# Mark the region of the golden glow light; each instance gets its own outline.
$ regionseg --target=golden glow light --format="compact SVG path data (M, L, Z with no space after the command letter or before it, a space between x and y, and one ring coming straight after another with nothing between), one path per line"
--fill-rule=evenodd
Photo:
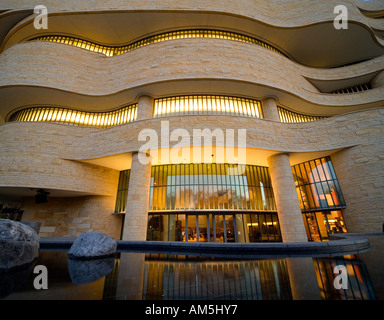
M32 41L48 41L72 45L89 51L101 53L109 57L122 54L143 46L159 42L178 39L193 38L205 38L224 39L248 43L258 45L275 52L283 55L283 53L275 48L261 41L251 37L231 32L216 30L201 30L197 29L195 30L186 30L170 32L165 33L153 36L140 40L128 45L116 47L99 45L88 41L66 36L56 36L52 35L42 36L32 39Z
M209 114L234 115L240 116L262 118L262 111L260 101L236 97L218 96L180 96L178 97L173 97L157 99L155 100L154 109L154 117L165 117L170 115Z
M278 111L280 119L281 122L288 123L295 123L306 122L315 121L323 119L327 118L326 117L318 116L313 116L296 113L288 110L281 107L278 107Z
M110 112L86 112L80 111L57 107L38 107L28 108L18 111L11 116L10 121L34 121L51 122L79 126L93 126L103 128L110 127L130 122L135 121L137 116L137 104L133 104Z

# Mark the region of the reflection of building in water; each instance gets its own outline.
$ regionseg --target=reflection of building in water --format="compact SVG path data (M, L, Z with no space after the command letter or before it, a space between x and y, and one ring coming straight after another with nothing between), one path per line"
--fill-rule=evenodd
M279 299L283 300L292 299L292 297L287 268L285 260L279 260L240 261L184 260L180 261L158 260L147 260L145 263L143 299L152 300L169 299L176 300L192 299L190 300L207 299L223 299L262 300Z
M342 258L328 258L314 259L314 264L316 273L321 295L323 299L340 300L373 300L376 298L373 289L368 272L364 263L353 255ZM336 289L334 285L334 280L338 273L334 275L334 268L339 265L347 267L348 277L348 286L344 289Z
M133 253L121 253L120 258L116 259L115 269L105 279L103 299L158 300L274 300L315 300L319 299L330 300L372 300L376 298L365 264L353 255L342 258L315 258L307 257L280 259L236 260L221 260L217 258L199 257L176 255ZM335 289L334 282L337 275L332 272L337 265L346 266L348 273L348 289Z

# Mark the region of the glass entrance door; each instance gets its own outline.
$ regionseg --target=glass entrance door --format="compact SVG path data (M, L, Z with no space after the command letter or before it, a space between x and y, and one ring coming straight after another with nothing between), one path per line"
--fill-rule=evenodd
M190 242L197 242L198 240L198 236L199 232L198 228L198 224L196 223L197 215L188 215L187 218L188 232L187 241Z
M225 228L226 242L237 242L236 239L236 235L234 226L235 222L234 222L235 220L233 215L225 215Z
M237 236L235 232L236 228L235 227L235 220L234 215L214 215L212 221L213 219L214 224L213 233L214 231L213 237L213 241L216 242L222 243L229 242L237 242Z
M191 242L208 242L210 241L210 237L209 216L204 214L202 215L187 215L187 227L188 231L186 239L186 241Z

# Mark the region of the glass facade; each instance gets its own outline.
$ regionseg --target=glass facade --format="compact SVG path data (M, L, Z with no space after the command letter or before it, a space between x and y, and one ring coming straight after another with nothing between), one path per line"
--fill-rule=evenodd
M241 242L276 241L281 241L281 236L272 187L268 168L257 166L246 166L238 168L238 176L228 173L237 166L226 164L183 164L179 165L152 166L149 208L149 216L147 240L154 241Z
M106 112L86 112L57 107L38 107L28 108L15 112L11 117L9 121L17 121L50 122L69 125L80 126L88 126L93 127L106 128L135 121L137 116L137 104L133 104L114 111Z
M182 164L178 165L171 165L153 166L151 175L150 198L149 211L202 210L262 210L275 211L276 207L268 168L259 166L241 166L226 164ZM230 174L231 169L238 170L238 175Z
M123 213L126 211L126 207L128 192L130 173L130 169L122 171L120 171L119 179L118 188L115 207L115 213Z
M232 175L232 170L237 166L226 164L182 164L152 166L149 202L149 211L147 235L147 241L221 242L248 242L281 241L281 234L268 167L246 165L238 168L238 175ZM115 213L122 213L126 211L126 207L130 170L120 171Z
M330 157L324 157L294 165L292 169L299 201L302 210L325 209L341 208L345 207L345 202L331 161Z
M195 29L193 30L183 30L164 33L146 38L125 46L120 46L116 47L100 45L92 42L72 37L52 35L38 37L30 40L33 41L48 41L66 44L78 47L89 51L103 54L109 57L122 54L141 47L155 43L170 40L192 38L205 38L224 39L248 43L258 45L283 55L283 53L275 48L261 41L251 37L231 32L216 30Z
M212 242L221 243L238 242L242 243L255 242L282 242L281 233L277 213L259 213L233 212L222 211L220 212L177 212L172 213L166 212L149 213L147 236L147 241L171 241L194 242Z
M278 111L279 117L281 122L288 123L294 123L307 122L325 119L326 117L317 116L313 116L296 113L283 108L282 107L278 107Z
M276 206L268 167L249 165L240 166L227 164L186 164L172 165L152 165L149 198L147 240L152 241L218 242L243 242L282 241ZM298 197L301 207L305 227L309 241L319 241L328 240L331 234L348 232L340 209L345 208L345 203L329 156L294 165L292 169ZM120 171L115 213L122 213L126 211L126 205L130 170Z
M330 234L341 233L347 232L346 226L340 209L345 208L345 202L331 161L330 157L325 157L301 163L292 167L292 170L295 182L298 197L303 214L304 223L309 241L317 241L328 240Z
M336 210L334 211L319 211L304 213L303 214L304 223L309 241L318 241L329 240L329 235L339 233L346 233L347 231L343 218L342 214L340 210Z
M229 115L251 117L262 118L262 110L260 101L242 98L223 96L180 96L178 97L174 97L159 99L155 99L154 110L154 117L164 117L172 115L207 114L212 114Z

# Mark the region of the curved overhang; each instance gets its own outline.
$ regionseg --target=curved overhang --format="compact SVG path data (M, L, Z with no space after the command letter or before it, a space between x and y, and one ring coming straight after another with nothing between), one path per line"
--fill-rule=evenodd
M14 27L22 20L29 16L33 13L33 10L30 10L26 9L28 10L0 10L0 44L3 43L3 42L7 35L13 27Z
M150 83L125 90L107 96L92 96L50 88L27 86L13 86L0 88L0 96L4 97L1 104L1 115L6 122L15 111L34 106L55 106L82 111L112 111L129 104L136 103L139 95L146 94L158 99L171 96L188 95L222 95L235 96L259 100L274 97L279 105L289 110L304 114L318 116L331 116L366 109L383 107L383 89L376 90L376 94L369 100L365 97L371 93L363 92L355 95L361 96L354 104L346 105L344 95L320 94L318 103L309 101L288 91L249 82L221 79L186 79L179 80ZM329 103L339 101L339 105L330 105ZM328 105L320 100L327 98Z
M335 75L329 70L315 69L301 66L276 53L264 48L243 43L232 42L230 47L226 40L204 39L184 39L164 42L144 47L116 57L108 58L102 55L62 44L47 42L42 43L32 42L15 45L0 56L0 115L6 119L19 108L34 106L59 106L82 111L109 111L136 102L139 94L147 94L157 98L179 95L207 94L218 95L229 95L261 100L267 97L275 97L280 105L295 112L312 115L327 116L376 107L383 107L384 87L353 94L340 95L321 93L313 84L328 86L335 82L340 85L358 77L359 81L370 79L383 68L384 58L364 63L361 73L355 74L356 65L335 70ZM88 73L91 66L96 66L95 73ZM306 78L311 79L312 85Z
M383 69L376 71L367 74L359 75L354 76L345 78L335 77L326 79L326 78L322 79L318 79L307 77L305 78L322 92L325 93L330 93L337 90L366 84L371 82L373 78L379 74Z
M0 49L3 51L15 44L28 40L35 37L50 34L57 34L77 37L100 44L113 46L124 45L155 34L188 28L211 28L240 33L259 39L275 47L300 64L313 67L324 68L334 67L374 58L384 54L384 46L382 41L376 37L372 29L364 23L363 19L349 19L348 30L336 30L333 25L334 16L319 21L315 19L311 22L300 24L300 18L296 26L292 26L287 22L285 26L270 24L252 14L240 14L209 10L163 10L149 10L123 10L68 12L49 12L49 30L36 30L33 26L34 16L29 16L18 24L9 32Z

